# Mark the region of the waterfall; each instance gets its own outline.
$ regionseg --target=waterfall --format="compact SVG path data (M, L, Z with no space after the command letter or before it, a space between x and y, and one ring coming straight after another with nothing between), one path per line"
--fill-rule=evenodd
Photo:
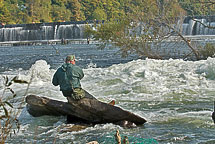
M57 35L57 25L55 25L54 30L54 39L56 39Z
M209 36L210 35L214 35L215 33L215 29L208 29ZM213 23L208 23L208 25L215 28L215 22L211 22Z
M84 28L86 24L82 23L84 22L80 23L65 22L63 23L48 23L42 24L44 23L32 24L14 25L7 25L3 27L0 27L0 42L15 41L20 41L39 40L48 40L67 39L85 39Z
M215 29L206 27L208 26L215 27L215 21L210 21L208 18L208 20L204 18L197 18L193 20L193 19L188 20L188 22L181 24L183 25L183 29L182 34L185 35L215 35Z
M85 39L86 37L84 30L86 24L92 25L95 21L82 21L78 22L62 22L44 23L28 24L8 25L0 26L0 42L15 41L20 41L39 40L49 40L70 39ZM215 27L215 16L210 16L212 17L197 17L194 19L187 17L183 22L179 22L175 25L177 30L178 29L181 33L182 31L182 35L215 35L215 29L208 28L203 25ZM137 32L137 35L141 35L143 32L143 27L139 26L134 30Z
M81 37L81 31L79 26L71 24L72 25L60 25L57 31L57 35L56 39L64 39L62 38L67 39L80 39L84 37Z
M23 28L21 27L15 27L13 28L1 28L0 31L0 41L18 41L20 40L20 36L19 35L21 32Z
M42 37L43 35L42 39L49 40L54 39L53 32L54 31L52 26L43 26L42 29L42 34L43 32Z

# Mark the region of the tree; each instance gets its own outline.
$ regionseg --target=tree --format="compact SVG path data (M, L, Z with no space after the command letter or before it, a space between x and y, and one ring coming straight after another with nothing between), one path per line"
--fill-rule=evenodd
M104 10L98 7L98 8L95 9L92 15L93 17L94 18L98 20L107 20L107 15Z
M43 0L26 0L25 7L26 5L27 14L28 12L29 20L31 20L33 22L38 22L36 23L43 22L50 22L51 20L51 14L50 16L51 10L51 0L41 1Z
M65 6L61 6L57 5L53 4L55 5L52 5L51 14L52 20L55 22L70 21L70 17L73 15L71 13L68 9L67 10Z
M7 4L6 6L7 3L3 1L5 0L0 0L0 23L4 23L5 24L10 23L11 17L11 15L8 9L7 8Z
M102 3L98 0L82 0L82 2L81 2L83 6L83 8L84 14L87 20L93 20L96 18L93 17L93 13L95 10L99 5L99 3Z
M82 10L82 6L80 2L78 1L80 0L68 0L67 4L67 8L71 11L72 14L71 19L73 21L79 21L84 20L86 19Z
M65 6L65 5L67 2L67 0L51 0L52 5L57 5L61 7Z
M103 0L102 3L104 10L105 11L107 16L107 20L115 19L119 19L121 15L125 13L124 12L121 8L120 10L120 2L115 0Z
M205 16L210 15L214 15L215 9L215 2L211 0L206 0L208 1L204 0L178 0L178 1L182 8L186 10L187 11L187 15L190 16L198 16L203 15Z
M92 35L96 40L100 40L101 42L106 43L112 42L121 49L122 56L126 56L130 54L135 53L142 57L159 58L163 58L152 50L152 46L159 49L161 43L168 39L173 40L169 38L175 37L172 42L176 43L180 41L184 42L190 49L191 53L187 54L183 54L185 59L189 56L194 56L198 60L202 58L201 49L202 48L200 44L195 44L183 35L182 32L181 26L186 15L187 17L186 11L192 16L195 21L208 28L214 28L207 24L202 23L194 18L194 14L208 14L206 15L212 14L214 10L215 2L211 1L197 0L196 1L192 0L135 0L127 0L123 1L119 0L120 4L119 9L124 9L124 12L120 18L116 20L113 19L105 22L105 23L100 25L96 25L96 30L93 30L90 26L86 27L86 32ZM193 12L188 10L193 8Z
M176 0L133 0L126 1L127 6L125 8L127 12L117 20L113 20L107 21L103 24L97 26L96 30L90 29L90 27L87 28L86 31L92 34L96 40L99 40L105 43L112 42L117 46L119 46L122 54L122 56L126 56L130 54L135 53L142 57L143 56L154 58L160 58L160 56L154 53L151 49L152 44L155 45L162 41L173 34L180 34L175 24L182 18L185 14L184 10L180 7ZM195 50L192 51L196 52Z
M210 16L213 16L215 12L215 1L211 0L185 0L178 0L178 1L182 8L186 10L187 12L187 16L188 16L194 21L197 23L199 23L202 27L206 27L209 29L215 29L215 27L210 25ZM214 51L211 50L214 48L214 45L212 48L210 43L206 43L206 45L202 47L203 46L199 43L195 43L195 47L193 47L192 48L191 43L184 39L189 47L193 49L197 49L197 54L198 52L199 57L206 58L210 56L214 55ZM200 16L204 16L206 19L208 16L209 23L204 23L200 20L198 20L199 15ZM206 55L207 53L207 57Z

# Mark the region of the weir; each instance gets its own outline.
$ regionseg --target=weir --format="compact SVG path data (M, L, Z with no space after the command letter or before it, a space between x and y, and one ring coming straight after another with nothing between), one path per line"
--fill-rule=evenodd
M35 40L33 41L44 40L52 40L71 39L84 39L88 37L84 34L84 29L86 24L92 24L96 22L94 21L84 21L74 22L70 21L72 22L63 22L43 23L37 23L27 24L7 25L0 25L0 42L17 41L30 41ZM97 21L96 21L97 24L99 22Z
M86 39L87 37L84 32L84 29L87 24L90 24L99 23L99 21L81 21L73 22L75 21L71 21L69 22L64 22L42 23L23 24L9 25L0 25L0 42L10 42L37 41L44 41L59 40L57 41L64 39L71 40ZM190 17L186 17L184 20L182 25L180 25L178 29L180 29L181 33L185 36L212 35L210 36L215 35L215 29L206 27L203 25L206 25L211 27L215 27L215 16L198 16L193 19ZM143 30L143 28L136 28L136 30L137 34L141 34Z
M215 16L197 16L193 18L190 17L186 17L182 25L182 34L185 35L193 35L191 36L198 35L215 35ZM209 28L210 27L212 28Z

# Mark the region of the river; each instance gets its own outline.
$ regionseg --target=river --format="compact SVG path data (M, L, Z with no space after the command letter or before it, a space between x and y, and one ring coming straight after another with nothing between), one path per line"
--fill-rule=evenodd
M48 144L57 143L76 143L74 144L84 143L95 140L104 144L114 143L114 135L117 128L120 132L120 134L128 136L130 143L143 143L180 144L184 143L195 144L215 143L215 126L211 118L212 111L215 92L215 58L208 58L207 60L195 61L186 61L179 59L160 60L148 59L139 59L134 55L127 58L121 58L117 49L111 48L99 49L93 44L88 45L84 44L74 44L72 45L50 45L32 46L0 47L0 93L4 100L8 100L13 105L16 110L21 110L18 118L20 125L20 131L7 139L6 143L44 143ZM51 116L33 117L26 110L25 103L18 109L20 103L22 103L28 84L15 83L10 86L13 89L17 96L13 99L11 92L7 91L3 95L4 83L3 76L7 76L11 79L16 76L21 80L31 81L27 94L34 94L40 96L44 96L59 100L66 101L57 87L53 86L51 82L52 77L57 68L63 63L67 54L75 54L77 58L77 64L83 68L85 76L81 82L84 89L85 89L103 102L109 102L114 98L116 101L116 105L143 117L148 121L145 124L134 128L125 128L112 124L100 124L75 132L64 132L65 128L73 124L66 124L66 117L55 117Z

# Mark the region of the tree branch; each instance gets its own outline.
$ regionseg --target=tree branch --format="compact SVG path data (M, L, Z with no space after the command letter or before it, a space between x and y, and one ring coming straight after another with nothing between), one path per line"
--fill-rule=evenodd
M209 28L210 29L215 29L215 27L213 26L209 26L205 24L198 20L192 18L192 20L197 22L204 26L205 27Z

